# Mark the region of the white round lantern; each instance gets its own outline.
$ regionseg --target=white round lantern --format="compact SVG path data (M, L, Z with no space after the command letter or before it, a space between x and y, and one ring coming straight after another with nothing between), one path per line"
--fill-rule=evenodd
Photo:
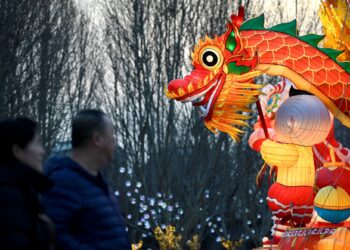
M276 116L275 125L276 139L281 142L295 144L305 146L310 146L321 142L326 139L332 125L332 120L329 112L325 105L315 96L307 95L297 95L289 98L281 105L277 111Z

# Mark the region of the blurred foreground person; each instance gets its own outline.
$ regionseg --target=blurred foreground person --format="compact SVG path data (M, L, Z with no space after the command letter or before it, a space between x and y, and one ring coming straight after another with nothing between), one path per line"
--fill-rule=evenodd
M100 170L111 162L114 157L116 141L112 121L106 114L98 110L83 110L77 114L72 123L72 152L71 157L55 158L50 159L45 167L45 172L54 183L54 187L43 196L43 203L49 215L54 221L56 228L58 249L67 250L122 250L131 249L119 207L114 193L110 191L105 181L100 172Z
M0 122L0 249L13 250L25 250L34 249L38 250L53 249L53 226L47 216L43 214L42 208L39 202L38 193L45 191L51 186L51 182L42 173L42 164L44 153L36 123L26 118L18 118Z

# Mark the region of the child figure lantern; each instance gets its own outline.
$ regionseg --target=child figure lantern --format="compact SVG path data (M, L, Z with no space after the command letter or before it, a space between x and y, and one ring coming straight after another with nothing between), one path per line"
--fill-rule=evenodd
M313 210L315 171L313 156L312 145L322 142L327 136L331 127L331 118L329 112L322 102L317 97L306 95L301 95L288 98L277 110L274 126L275 134L275 141L267 139L263 142L261 148L261 154L266 163L277 170L277 177L276 182L269 188L267 200L273 215L274 225L272 231L273 237L272 241L265 242L265 244L278 244L283 233L288 227L303 226L309 222L312 217Z

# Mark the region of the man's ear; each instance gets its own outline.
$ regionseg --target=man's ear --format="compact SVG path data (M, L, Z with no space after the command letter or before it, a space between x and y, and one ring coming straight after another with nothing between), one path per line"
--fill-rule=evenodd
M92 136L92 142L95 146L100 147L100 146L102 142L102 137L100 133L98 132L94 132Z
M20 158L20 157L22 150L19 146L15 144L15 145L12 146L12 153L16 158Z

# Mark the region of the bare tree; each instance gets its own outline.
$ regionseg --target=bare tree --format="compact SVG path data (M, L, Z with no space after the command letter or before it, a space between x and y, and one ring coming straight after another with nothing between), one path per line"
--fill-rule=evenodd
M91 35L91 28L89 19L77 7L73 0L37 1L28 1L17 0L13 1L1 1L0 6L1 15L0 20L0 89L2 94L0 99L2 103L0 115L1 118L11 117L20 115L29 116L40 122L42 138L49 154L53 146L59 138L66 134L61 128L68 126L72 114L79 108L92 105L97 102L96 90L101 82L104 74L98 54L95 37Z

